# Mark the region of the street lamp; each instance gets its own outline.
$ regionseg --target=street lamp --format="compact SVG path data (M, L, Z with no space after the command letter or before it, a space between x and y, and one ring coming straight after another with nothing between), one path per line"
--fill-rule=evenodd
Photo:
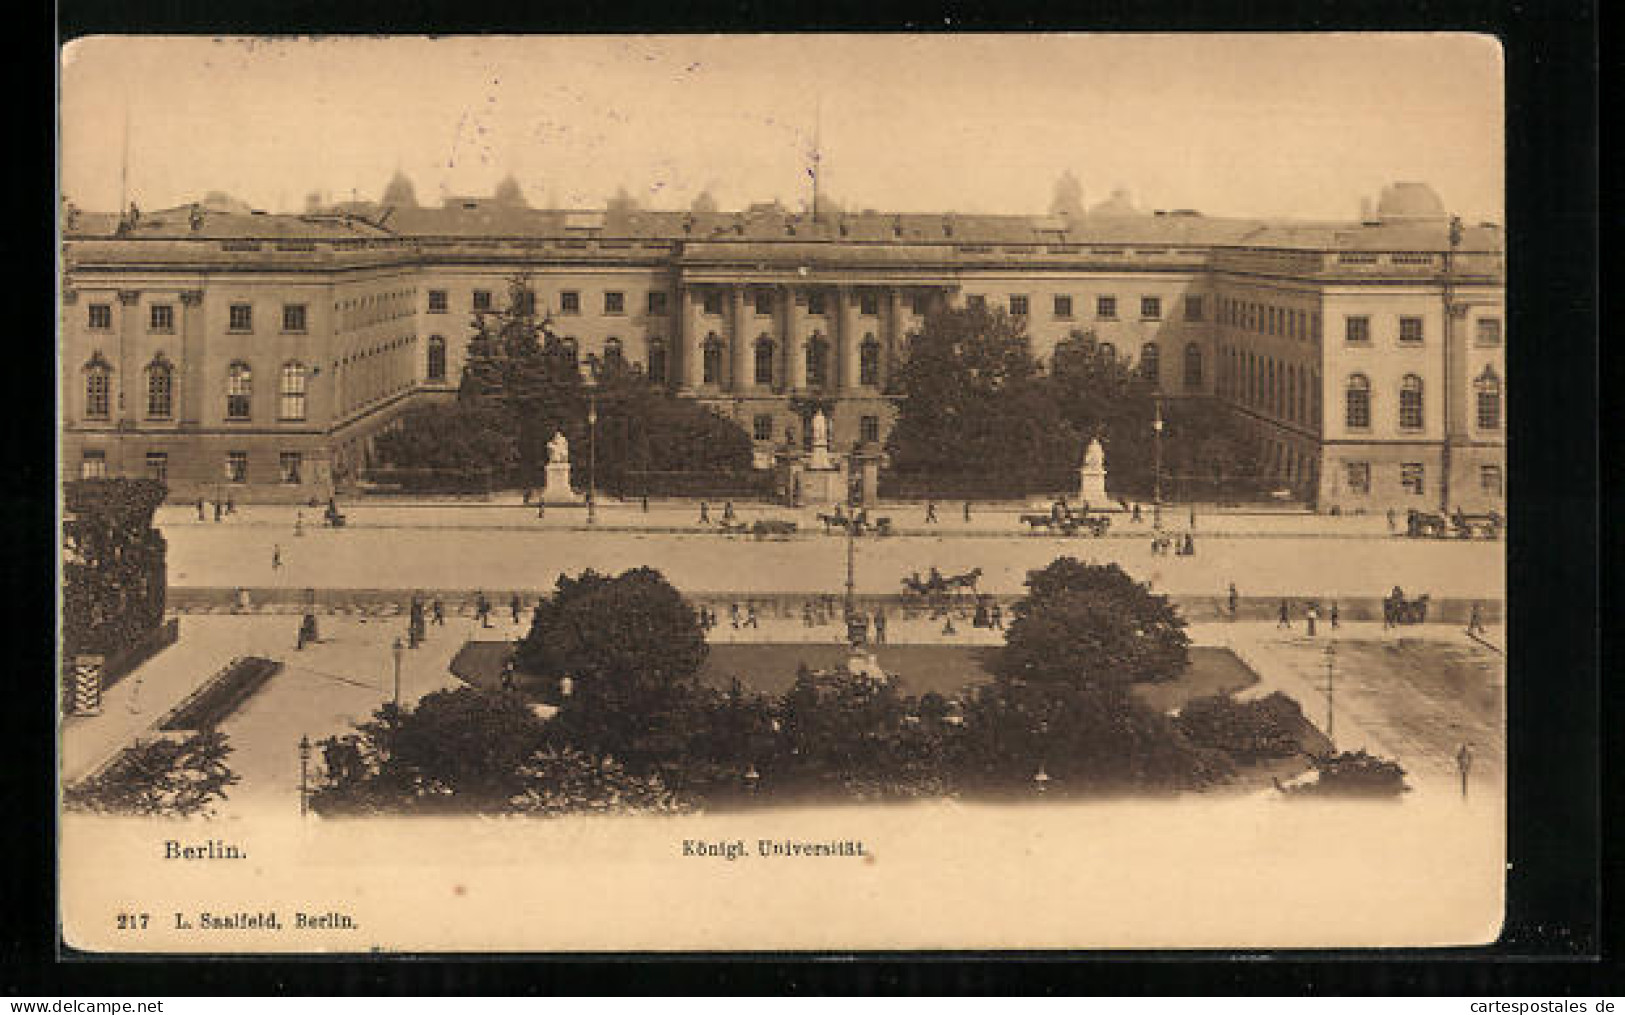
M588 392L589 404L587 419L589 426L589 488L587 498L587 521L589 525L595 524L596 518L596 429L597 417L596 400L597 378L597 360L589 357L584 382Z
M302 817L308 815L308 766L311 755L312 745L307 735L302 735L298 747L300 766L300 812Z
M1325 690L1327 706L1327 741L1334 741L1335 737L1334 728L1334 689L1335 657L1335 642L1329 642L1325 650L1326 660L1326 686Z
M394 665L394 689L393 702L396 710L400 710L401 700L401 667L404 651L404 647L400 637L395 637L392 647L392 653Z
M1154 481L1153 518L1154 526L1160 527L1161 519L1160 510L1162 501L1161 490L1162 437L1164 422L1162 417L1160 397L1155 401L1155 416L1152 426L1154 433Z

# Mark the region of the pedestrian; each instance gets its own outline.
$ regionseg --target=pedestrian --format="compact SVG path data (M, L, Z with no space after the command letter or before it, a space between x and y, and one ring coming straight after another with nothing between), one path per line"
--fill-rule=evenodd
M1479 603L1475 601L1471 606L1470 615L1467 630L1468 635L1474 635L1482 633L1485 629L1482 620L1481 607Z
M228 495L226 502L226 514L235 516L236 512L235 505L233 496Z
M279 544L274 544L273 548L271 564L273 570L279 570L282 564Z
M537 511L537 518L540 520L545 518L546 507L545 500L538 498L536 503Z
M1132 507L1131 518L1132 522L1137 523L1142 522L1143 518L1140 504L1136 501Z
M1310 603L1306 611L1306 620L1307 632L1310 637L1314 637L1316 633L1316 626L1318 618L1318 609L1315 603Z
M991 626L995 629L1004 629L1003 621L1002 608L996 601L991 608Z
M1291 628L1289 605L1287 599L1282 599L1279 606L1278 615L1278 628Z
M942 632L945 635L956 635L957 631L953 623L953 617L951 612L945 612L945 623Z
M219 500L213 501L213 517L216 524L222 520L223 506Z
M532 498L532 492L530 486L524 486L522 494L522 503L525 505L530 505Z
M802 609L802 618L805 627L810 628L814 626L813 606L810 600L805 600Z
M924 521L927 524L937 524L938 520L934 500L928 500Z
M1183 549L1184 555L1191 556L1195 554L1193 534L1188 532L1185 536L1184 540Z
M1235 621L1237 619L1239 604L1239 595L1235 584L1231 582L1228 587L1228 610L1231 621Z
M1394 509L1390 508L1386 512L1386 517L1387 527L1391 534L1396 530L1396 515Z
M969 523L971 522L971 501L967 500L964 504L963 509L963 518L964 522Z
M445 613L443 601L437 596L432 605L434 621L435 625L445 626Z
M759 629L759 620L757 611L754 604L747 604L747 610L745 626L754 629Z
M296 520L294 530L295 537L302 537L304 533L303 526L302 509L296 509Z
M886 644L886 627L887 623L885 613L878 608L873 615L873 624L875 635L875 641L877 645L882 645Z
M491 626L489 622L490 604L484 595L483 591L477 593L476 604L476 612L477 616L480 621L482 628L488 628Z
M736 520L736 516L734 506L731 500L725 502L723 518L724 522L732 523Z
M1463 800L1468 797L1469 775L1473 760L1472 743L1464 742L1459 749L1456 755L1456 760L1461 780L1461 789Z
M708 502L701 500L699 506L699 524L709 524L710 522Z
M1151 542L1151 552L1155 555L1160 554L1162 549L1162 541L1160 536L1154 536Z
M731 626L735 629L739 629L740 625L740 608L738 602L730 603L730 614Z
M1335 601L1330 605L1328 617L1329 623L1332 630L1338 630L1340 626L1340 615L1338 603Z
M510 607L512 621L515 625L521 622L522 603L520 595L516 593L511 596Z
M305 645L314 643L318 641L317 621L313 612L306 611L302 619L298 634L298 649L302 650Z
M197 519L201 522L206 521L205 510L205 503L203 498L199 497L196 502Z
M1196 514L1193 506L1191 506L1189 510L1189 527L1194 530L1196 523Z
M646 514L649 512L649 501L648 497L645 493L641 498L641 511Z

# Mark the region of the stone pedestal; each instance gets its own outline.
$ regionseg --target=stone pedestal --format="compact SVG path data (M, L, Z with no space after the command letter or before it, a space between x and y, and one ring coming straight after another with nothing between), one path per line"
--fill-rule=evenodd
M570 481L570 466L568 462L550 462L545 468L544 485L541 494L542 503L546 505L561 505L580 504L584 502L584 496L572 489Z
M822 469L812 468L809 461L809 466L801 471L799 476L801 496L800 502L806 505L825 506L845 502L847 498L847 480L844 470L831 467Z
M1103 504L1109 501L1106 489L1107 472L1104 463L1104 452L1098 440L1092 440L1087 450L1080 471L1080 482L1079 499L1089 504Z

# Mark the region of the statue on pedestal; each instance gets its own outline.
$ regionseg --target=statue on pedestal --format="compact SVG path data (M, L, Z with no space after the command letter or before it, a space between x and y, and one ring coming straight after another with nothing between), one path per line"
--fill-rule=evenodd
M578 503L583 499L570 486L571 471L569 460L569 442L562 432L557 430L547 445L548 459L545 469L543 490L540 499L541 505Z
M567 439L560 431L556 430L554 435L547 444L549 464L569 463L569 444Z
M1105 467L1103 447L1097 437L1088 445L1080 471L1080 497L1083 501L1091 503L1108 503L1106 488L1107 471Z
M827 418L820 408L813 416L811 422L811 444L808 468L814 470L830 470L834 467L830 459L829 446L829 426Z

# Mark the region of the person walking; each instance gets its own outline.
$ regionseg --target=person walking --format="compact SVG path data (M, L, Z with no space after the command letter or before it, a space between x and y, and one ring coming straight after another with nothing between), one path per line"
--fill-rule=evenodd
M873 624L875 635L875 644L882 645L886 644L886 628L887 622L885 614L883 610L877 608L873 617Z
M1461 781L1461 793L1464 800L1468 798L1469 776L1473 760L1472 742L1464 742L1456 754L1456 761Z
M647 494L641 495L641 507L642 513L647 514L649 511L649 500Z
M1183 553L1187 556L1192 556L1196 553L1194 543L1193 534L1188 532L1185 536L1183 546Z
M512 621L515 625L521 622L522 604L521 598L518 593L514 593L511 598L510 603L510 608Z
M740 625L740 608L738 602L730 603L730 614L731 626L735 629L739 629Z
M222 520L223 510L223 505L219 500L213 501L213 517L215 522L218 523Z
M296 509L296 519L294 529L294 535L297 537L303 537L304 531L302 509Z
M1330 606L1328 616L1330 627L1334 631L1339 629L1340 625L1340 616L1338 603L1335 600Z
M546 513L546 507L545 500L538 498L536 502L537 513L536 517L540 520L545 519Z
M723 517L723 522L732 523L736 520L736 516L734 506L731 500L725 502Z
M1476 602L1472 602L1467 630L1468 635L1475 635L1483 633L1485 629L1483 623L1480 603Z
M744 626L753 629L759 630L759 619L757 610L754 604L747 604L746 620Z
M432 605L434 623L439 626L445 626L445 614L443 601L437 596Z
M1133 523L1139 523L1143 521L1143 517L1140 504L1136 502L1132 505L1131 519Z
M282 565L280 546L278 543L273 545L271 564L273 571L279 570Z
M971 510L971 500L965 500L963 508L963 519L966 524L970 523L972 519Z
M482 628L490 628L489 618L491 607L483 592L483 591L477 593L476 604L476 612L477 616L480 621Z
M710 519L708 502L701 500L699 506L699 524L710 524Z
M525 486L522 491L522 503L525 505L529 505L532 500L532 491L529 486Z
M236 512L234 500L234 496L228 495L225 506L226 514L233 516L237 513Z
M1239 607L1239 597L1237 588L1233 581L1228 584L1228 611L1230 620L1233 622L1237 619Z
M205 503L203 498L199 497L196 502L197 519L201 522L206 521L205 508Z
M1291 629L1289 602L1285 599L1282 599L1279 606L1278 613L1278 629L1283 628Z
M1306 611L1306 620L1307 632L1310 637L1314 637L1316 633L1316 625L1318 618L1318 610L1317 605L1311 602Z
M1394 509L1390 508L1386 512L1386 517L1387 527L1390 533L1396 532L1396 515Z
M934 500L928 500L924 520L925 524L937 524L938 520Z
M1190 529L1194 530L1196 523L1196 513L1193 504L1189 510L1189 525Z

